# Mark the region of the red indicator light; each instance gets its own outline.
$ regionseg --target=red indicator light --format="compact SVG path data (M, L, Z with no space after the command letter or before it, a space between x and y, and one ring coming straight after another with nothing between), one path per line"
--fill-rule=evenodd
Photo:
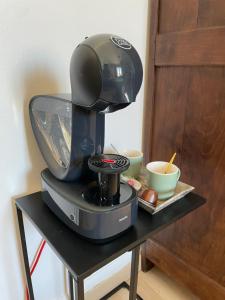
M110 159L102 159L101 161L105 163L114 163L112 164L116 163L116 160Z

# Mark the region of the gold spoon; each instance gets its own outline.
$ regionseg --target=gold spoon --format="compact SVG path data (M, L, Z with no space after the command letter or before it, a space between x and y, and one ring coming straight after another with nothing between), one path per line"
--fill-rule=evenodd
M171 165L172 165L174 160L176 156L176 152L175 152L168 163L167 164L165 169L164 174L167 174L169 171L171 167Z

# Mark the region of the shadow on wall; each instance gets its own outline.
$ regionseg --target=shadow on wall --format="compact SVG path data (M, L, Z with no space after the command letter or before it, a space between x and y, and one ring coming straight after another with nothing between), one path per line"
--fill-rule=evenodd
M14 224L16 229L17 243L19 252L22 274L25 287L25 274L22 262L23 262L22 251L20 243L19 233L15 204L15 199L24 195L31 193L35 191L40 190L41 186L40 179L40 172L44 169L46 165L38 148L31 126L29 114L29 104L30 100L34 95L49 94L54 94L59 93L59 85L57 81L54 77L52 73L43 68L44 69L37 69L31 72L27 72L21 80L22 82L24 94L23 107L23 113L25 136L27 145L28 153L29 158L31 167L27 174L25 179L26 183L26 187L25 191L22 195L18 195L14 197L12 202L13 210L13 216ZM58 292L60 293L59 288L57 285L51 288L55 289L54 290L54 294ZM38 247L40 241L36 238L35 241L36 247ZM58 270L49 270L53 273ZM32 244L32 248L36 248ZM30 240L29 236L26 237ZM29 233L29 227L28 230Z
M29 103L31 98L35 95L54 94L59 93L59 85L56 80L50 72L49 73L45 70L38 69L30 73L27 73L24 79L24 92L25 90L24 99L24 117L26 138L28 151L31 164L32 167L27 175L26 181L27 183L27 191L32 190L37 190L40 186L40 173L42 169L46 166L39 150L34 136L32 130L29 115Z

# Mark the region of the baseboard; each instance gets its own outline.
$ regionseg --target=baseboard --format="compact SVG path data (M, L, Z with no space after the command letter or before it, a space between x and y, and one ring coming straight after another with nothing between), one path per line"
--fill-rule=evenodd
M201 299L208 300L214 299L219 300L225 300L225 288L219 284L211 278L201 272L189 264L188 264L166 248L161 245L154 240L148 240L145 245L146 248L145 251L146 258L150 261L169 276L190 289L191 291Z

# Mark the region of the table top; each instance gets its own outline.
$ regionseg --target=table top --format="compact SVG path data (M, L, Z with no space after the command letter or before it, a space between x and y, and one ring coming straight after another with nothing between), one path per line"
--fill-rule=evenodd
M43 237L72 274L75 278L85 278L100 268L126 252L131 250L149 238L155 233L184 216L190 212L204 204L205 200L201 197L193 193L191 193L171 205L155 215L151 215L142 209L138 209L138 218L136 224L126 232L119 237L105 244L95 244L81 237L61 222L42 201L42 192L38 192L33 194L17 199L16 204L34 225Z

